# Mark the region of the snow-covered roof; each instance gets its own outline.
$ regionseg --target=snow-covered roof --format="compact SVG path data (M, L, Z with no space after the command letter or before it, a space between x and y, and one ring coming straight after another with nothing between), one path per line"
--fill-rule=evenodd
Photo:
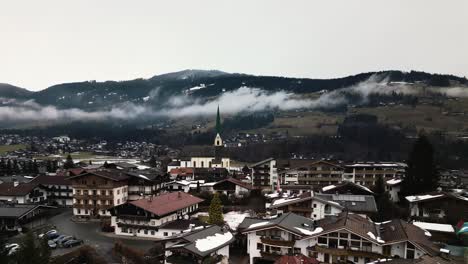
M232 233L228 232L222 234L218 233L214 234L216 235L206 237L195 241L195 246L199 251L203 252L211 250L219 247L230 241L233 237Z
M389 185L396 185L401 183L402 181L402 179L392 179L385 182Z
M407 196L404 198L410 202L420 201L425 200L436 198L444 196L444 194L440 194L436 195L427 194L425 195L419 195L411 196Z
M329 185L324 187L323 186L322 191L327 191L335 188L337 186L333 185Z
M413 225L415 225L425 230L434 231L445 232L454 233L455 231L452 225L446 224L433 223L425 222L413 222Z
M294 228L298 230L305 235L309 235L308 236L317 234L323 232L323 228L319 227L316 228L312 231L305 229L297 227Z
M272 205L274 206L285 203L293 201L300 199L301 198L295 197L297 198L284 198L278 199L274 201L273 201Z
M224 215L224 221L227 223L231 230L236 231L240 223L242 223L245 218L250 216L250 214L246 212L240 212L232 211L225 214Z

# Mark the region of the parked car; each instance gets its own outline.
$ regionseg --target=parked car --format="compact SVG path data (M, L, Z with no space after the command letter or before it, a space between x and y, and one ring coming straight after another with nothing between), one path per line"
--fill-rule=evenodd
M69 248L83 244L83 240L79 239L74 239L72 240L66 241L63 245L63 247L68 248Z
M60 236L60 234L58 233L51 233L47 235L46 234L46 238L49 240L52 240Z
M76 240L76 238L72 236L66 236L64 237L58 241L58 244L62 246L63 246L65 242L72 240Z
M50 230L44 233L38 235L40 236L37 237L41 238L45 236L50 237L48 236L52 234L56 234L59 233L55 230Z
M57 244L53 241L52 240L48 240L48 244L49 248L53 249L57 248Z
M9 244L5 245L5 248L8 252L8 256L10 256L14 254L18 251L20 247L19 244L15 243L11 243L13 244Z
M56 238L52 240L54 241L54 242L58 244L60 240L66 237L66 235L61 235Z

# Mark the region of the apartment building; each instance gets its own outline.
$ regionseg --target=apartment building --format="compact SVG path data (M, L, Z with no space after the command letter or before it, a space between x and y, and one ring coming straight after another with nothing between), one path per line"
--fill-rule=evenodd
M312 186L312 188L317 189L329 185L341 183L344 169L343 167L337 164L331 162L325 161L313 161L302 166L293 168L280 172L281 182L282 184L291 185L291 184L304 185Z
M198 204L204 200L195 196L182 192L166 193L161 195L128 202L114 207L110 210L111 216L111 224L115 229L115 234L125 236L149 237L154 238L161 238L173 235L171 231L171 233L165 229L174 229L168 227L164 228L164 225L182 219L188 219L190 215L198 211Z
M350 181L367 187L371 187L375 185L375 183L379 176L382 176L385 181L387 181L396 178L404 178L405 172L407 165L404 163L367 163L360 163L346 164L344 172L342 175L342 181Z
M75 217L82 218L89 218L108 217L111 215L107 210L115 206L125 203L128 198L128 184L129 176L121 171L106 169L96 169L98 170L86 171L78 175L68 177L70 178L73 190L73 213Z
M73 194L72 190L71 181L65 176L54 176L40 175L31 180L30 183L39 184L43 187L46 192L47 198L48 203L54 205L70 207L73 205Z
M279 182L276 164L276 160L272 158L267 159L252 165L252 180L253 186L265 189L270 189L272 190L277 188Z

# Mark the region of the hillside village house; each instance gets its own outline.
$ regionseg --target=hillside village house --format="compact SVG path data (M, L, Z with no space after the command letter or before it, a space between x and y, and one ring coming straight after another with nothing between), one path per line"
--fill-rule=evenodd
M337 216L333 216L317 221L291 213L287 213L272 219L262 219L246 218L239 227L240 233L247 235L247 252L249 256L250 264L254 263L258 260L265 260L274 261L284 255L299 254L316 258L319 262L330 263L345 262L359 264L368 263L373 260L391 258L417 259L425 255L434 256L439 254L439 248L430 241L425 230L401 220L394 220L376 224L367 218L346 211Z
M300 195L284 198L280 198L275 200L269 205L268 210L274 210L278 213L292 212L296 214L316 220L322 219L328 216L337 215L346 210L354 213L363 215L363 216L372 214L377 212L377 206L374 197L370 195L353 195L331 194L323 194L311 192L307 192Z
M47 223L50 210L56 207L33 204L2 204L0 207L0 234L4 232L18 231L19 232L24 231L24 229L32 229L39 226L42 226Z
M229 178L215 183L212 187L214 193L215 192L222 193L227 195L230 196L240 197L248 195L251 191L255 189L251 184L246 183L234 178Z
M163 228L165 224L182 219L189 219L190 215L198 211L198 206L203 200L195 196L182 192L172 192L153 197L132 201L113 207L110 211L112 215L111 220L111 224L115 229L115 235L145 237L160 238L173 235L166 230L172 228Z
M45 203L47 199L47 192L45 188L41 185L36 183L21 183L17 181L11 182L5 182L0 184L0 201L16 203L20 204L41 203Z

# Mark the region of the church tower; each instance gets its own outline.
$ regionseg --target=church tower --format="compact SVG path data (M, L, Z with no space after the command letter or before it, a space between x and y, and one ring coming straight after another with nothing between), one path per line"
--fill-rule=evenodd
M216 132L216 136L214 142L214 146L217 147L221 147L223 146L223 142L221 136L220 137L221 129L221 120L220 116L219 105L218 106L217 111L216 124L216 128L215 126Z

